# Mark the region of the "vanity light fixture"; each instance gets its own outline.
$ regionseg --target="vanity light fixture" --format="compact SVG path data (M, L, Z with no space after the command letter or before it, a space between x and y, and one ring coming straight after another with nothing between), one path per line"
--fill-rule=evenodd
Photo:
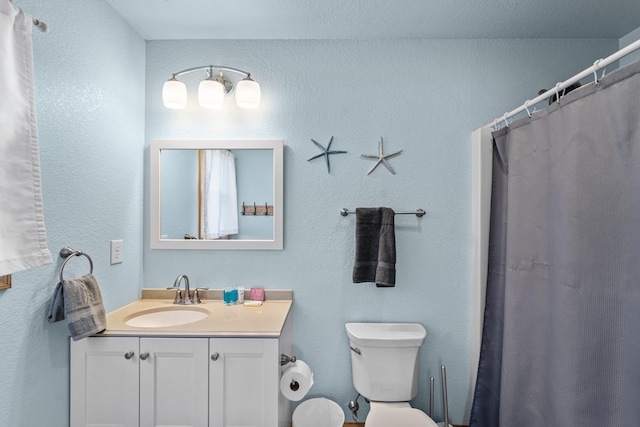
M259 84L252 79L250 73L239 69L224 66L206 65L183 70L172 74L171 78L164 83L162 94L164 106L173 109L180 109L185 108L187 101L187 92L186 85L177 78L182 75L198 71L205 71L207 75L206 79L200 82L198 90L198 99L201 106L207 108L222 108L224 101L224 97L234 91L234 85L230 79L225 76L223 72L240 74L245 77L236 83L236 104L242 108L256 108L260 105L261 93Z

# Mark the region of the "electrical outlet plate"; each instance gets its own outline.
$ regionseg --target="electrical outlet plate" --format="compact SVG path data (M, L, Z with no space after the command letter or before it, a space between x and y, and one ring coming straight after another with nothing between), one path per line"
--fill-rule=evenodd
M123 240L111 240L111 254L110 261L112 265L115 264L122 263L122 250Z

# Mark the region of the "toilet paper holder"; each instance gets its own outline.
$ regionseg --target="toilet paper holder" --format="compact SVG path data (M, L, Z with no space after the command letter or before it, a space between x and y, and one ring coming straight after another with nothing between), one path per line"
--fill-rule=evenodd
M290 357L290 356L283 354L281 354L280 358L280 362L281 366L287 365L289 363L295 363L297 359L295 355ZM292 380L289 386L289 388L293 391L297 391L299 388L299 384L296 380Z
M297 360L295 355L291 357L287 356L289 355L281 354L280 359L280 365L283 366L288 364L289 363L295 363L296 361Z

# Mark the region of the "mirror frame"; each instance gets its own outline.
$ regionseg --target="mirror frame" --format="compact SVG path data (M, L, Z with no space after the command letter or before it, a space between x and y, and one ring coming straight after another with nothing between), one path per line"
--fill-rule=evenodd
M150 249L183 249L188 250L209 249L232 250L236 249L245 250L283 250L283 164L284 144L283 140L186 140L150 140ZM273 240L201 240L161 239L161 150L202 150L204 149L250 150L252 149L273 150L273 169L274 173L273 182L273 204L274 208L273 221Z

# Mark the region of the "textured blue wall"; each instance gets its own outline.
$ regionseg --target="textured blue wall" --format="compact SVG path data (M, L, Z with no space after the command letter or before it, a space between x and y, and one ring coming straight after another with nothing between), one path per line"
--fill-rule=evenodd
M421 322L429 331L420 356L421 388L414 405L423 409L428 406L428 376L439 376L439 364L448 366L450 414L454 423L461 423L469 405L470 207L470 132L534 96L540 88L548 88L593 64L594 59L613 53L618 47L618 40L533 40L275 41L152 41L147 43L146 139L203 138L282 138L285 142L285 220L284 251L190 251L148 250L148 225L145 230L144 286L165 288L179 274L187 273L195 286L221 287L226 284L294 289L294 346L296 355L310 364L315 373L315 384L309 396L327 396L343 406L357 394L352 386L348 345L343 323L350 321L396 321ZM339 209L362 206L388 206L400 210L427 209L426 217L396 216L397 264L397 287L381 290L370 284L351 284L355 218L339 216ZM249 70L262 87L263 103L258 110L235 109L231 98L223 111L199 109L195 95L199 76L185 76L191 97L187 110L167 110L161 104L161 87L174 71L214 63ZM403 149L403 154L390 160L398 175L392 175L382 166L367 177L372 161L359 158L362 153L376 153L381 135L387 151ZM306 161L319 152L310 139L326 144L333 135L335 149L349 152L331 157L331 175L322 160ZM441 416L438 392L436 419ZM145 219L150 216L145 202Z
M50 31L44 34L34 29L35 86L40 143L45 219L53 264L13 275L13 288L0 293L0 426L33 426L68 427L68 381L69 372L68 331L65 321L50 325L46 320L48 305L58 278L61 259L56 256L63 246L71 246L91 255L108 311L137 299L142 279L142 226L144 117L145 42L104 2L73 0L21 0L13 3L49 24ZM109 243L110 239L124 239L124 263L113 266L109 265ZM80 258L68 262L64 277L88 272L86 260Z

